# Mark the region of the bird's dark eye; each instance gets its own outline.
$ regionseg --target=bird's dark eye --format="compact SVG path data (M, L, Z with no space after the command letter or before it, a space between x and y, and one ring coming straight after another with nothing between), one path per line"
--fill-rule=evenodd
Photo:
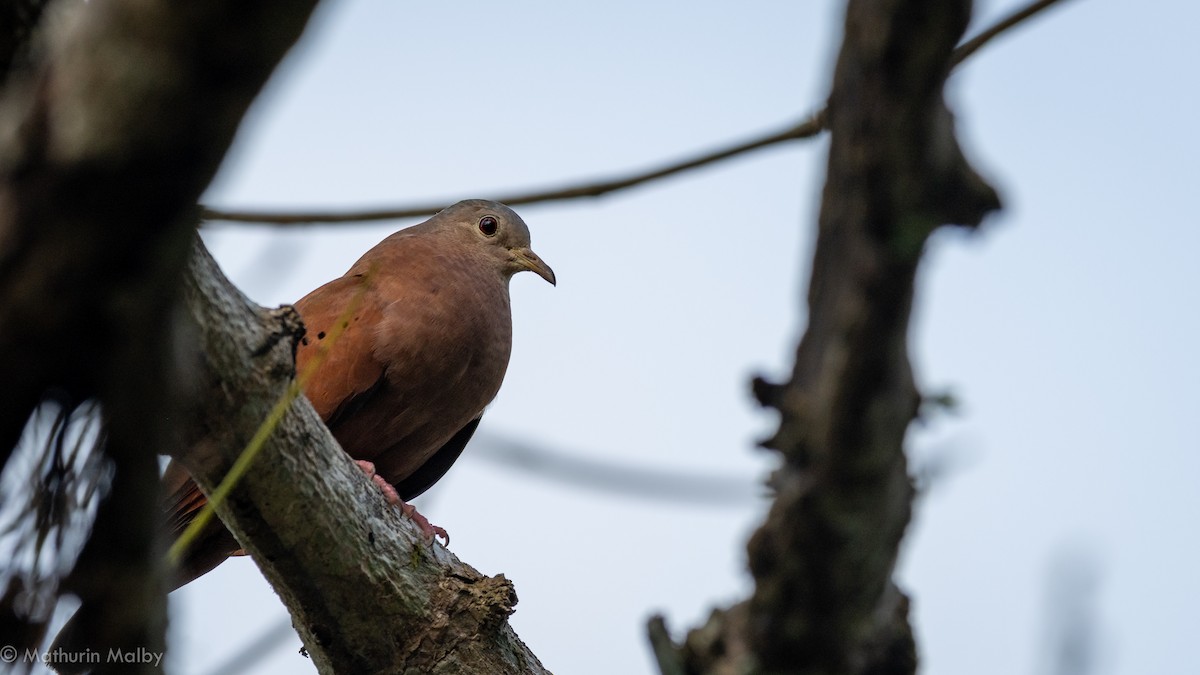
M498 228L498 223L496 218L492 216L485 216L479 220L479 228L482 233L490 237L496 235Z

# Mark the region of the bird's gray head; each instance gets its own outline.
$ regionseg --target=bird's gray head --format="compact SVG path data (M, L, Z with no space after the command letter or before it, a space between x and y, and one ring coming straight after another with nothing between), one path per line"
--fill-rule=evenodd
M499 262L504 273L510 277L518 272L527 270L535 273L555 286L556 280L553 270L530 248L530 234L527 226L518 214L506 205L491 200L473 199L461 201L443 210L427 221L426 225L440 232L444 232L471 243L474 250L482 251Z

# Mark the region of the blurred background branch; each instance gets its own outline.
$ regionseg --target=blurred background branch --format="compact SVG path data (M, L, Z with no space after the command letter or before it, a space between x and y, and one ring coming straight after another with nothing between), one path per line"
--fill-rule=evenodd
M482 460L524 473L536 478L604 493L613 496L628 496L642 499L703 506L722 506L745 505L765 495L766 490L750 477L739 479L727 476L705 475L678 469L656 469L585 458L578 452L553 450L513 437L501 436L491 432L482 432L471 444L471 458Z

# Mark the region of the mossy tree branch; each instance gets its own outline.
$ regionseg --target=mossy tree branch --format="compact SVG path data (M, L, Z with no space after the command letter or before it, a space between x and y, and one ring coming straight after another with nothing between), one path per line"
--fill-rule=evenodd
M295 626L319 671L327 673L462 672L497 673L546 673L538 660L515 635L507 621L516 602L515 589L503 576L485 577L437 544L427 543L412 523L399 515L336 443L306 399L297 399L229 499L218 510L220 517L246 547L288 607ZM226 279L198 243L185 290L189 315L200 336L198 384L202 401L185 425L189 450L178 456L207 493L214 488L293 378L295 343L302 333L298 315L289 306L269 312L246 300Z

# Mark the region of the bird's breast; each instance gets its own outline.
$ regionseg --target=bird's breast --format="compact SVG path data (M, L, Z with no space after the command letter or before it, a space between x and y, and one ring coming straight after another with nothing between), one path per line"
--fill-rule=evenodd
M389 447L376 449L380 473L394 483L412 473L468 422L479 416L500 390L511 352L511 317L506 286L497 290L451 283L432 278L387 305L381 315L374 340L377 360L385 365L386 402L372 410L372 425L379 428Z
M388 377L399 386L405 386L396 379L403 375L410 385L432 394L449 391L469 381L482 381L498 389L511 354L511 316L507 288L488 288L484 285L462 285L431 279L408 295L387 305L382 315L376 336L377 350L392 357L383 360L394 377ZM494 391L481 405L485 405L495 395Z

